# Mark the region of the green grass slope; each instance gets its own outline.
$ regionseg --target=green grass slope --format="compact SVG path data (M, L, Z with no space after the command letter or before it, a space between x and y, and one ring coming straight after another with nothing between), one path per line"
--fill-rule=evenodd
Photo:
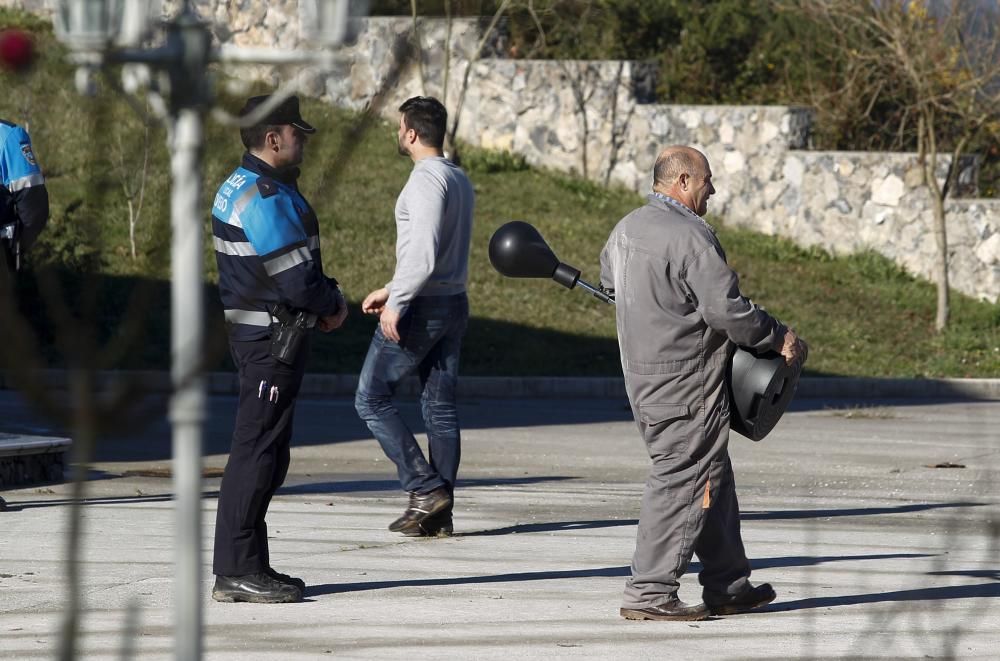
M0 74L0 118L29 123L38 156L46 171L54 213L33 262L34 271L22 275L17 285L20 311L31 321L45 365L81 362L71 349L80 342L59 341L59 326L93 325L93 343L80 354L102 367L165 367L168 361L169 295L169 164L163 128L155 124L149 131L150 157L143 212L137 227L137 259L130 256L123 178L139 172L145 131L137 115L108 84L96 98L80 98L72 88L72 73L43 25L27 22L38 33L44 57L30 75ZM642 196L620 189L607 189L571 176L529 168L517 157L467 148L461 154L477 191L477 206L469 282L472 319L463 354L463 373L486 375L619 375L613 308L577 291L568 291L551 282L504 279L489 266L486 247L493 231L509 219L535 223L562 261L579 267L585 280L598 281L598 252L617 219L642 202ZM954 295L952 326L940 335L933 332L935 294L932 284L911 277L875 253L836 259L823 251L798 249L792 242L726 226L724 220L710 217L747 294L795 328L811 343L809 373L837 375L992 377L1000 373L1000 307ZM345 330L315 339L313 371L358 372L375 322L356 308L366 293L390 279L394 261L394 203L412 165L395 151L395 126L305 100L302 114L319 129L308 145L300 187L320 215L325 270L340 280L354 307ZM212 285L216 276L208 219L214 191L238 162L242 151L237 130L208 121L206 139L204 181L207 293L214 368L225 364L219 308ZM0 10L0 24L26 20L22 16ZM220 92L220 103L233 111L241 102ZM69 318L51 298L68 301Z

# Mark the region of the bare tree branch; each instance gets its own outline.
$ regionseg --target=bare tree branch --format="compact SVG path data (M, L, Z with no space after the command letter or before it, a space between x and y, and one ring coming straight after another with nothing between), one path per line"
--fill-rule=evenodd
M996 54L1000 47L995 30L987 30L987 38L974 46L964 27L970 24L970 3L951 2L950 7L935 12L922 1L873 3L850 0L804 0L801 5L804 12L827 27L839 55L847 59L847 71L839 93L845 97L865 101L864 117L871 121L873 112L884 96L900 109L893 136L894 146L903 147L916 117L916 140L923 184L931 198L938 251L937 269L938 307L934 326L940 331L946 327L949 315L948 254L945 201L958 180L964 150L981 137L988 124L1000 114L1000 59L975 53ZM943 183L938 178L939 152L944 147L951 153Z

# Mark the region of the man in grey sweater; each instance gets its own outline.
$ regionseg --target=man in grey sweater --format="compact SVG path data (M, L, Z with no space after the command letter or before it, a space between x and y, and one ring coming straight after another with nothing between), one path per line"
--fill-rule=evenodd
M460 459L460 434L455 398L460 350L469 315L466 287L474 202L473 187L464 172L442 155L448 113L442 104L431 97L413 97L401 105L398 140L400 154L411 158L415 166L396 203L396 268L392 279L386 286L370 293L361 304L363 312L380 316L359 380L354 406L395 466L403 489L409 493L409 504L402 516L390 524L388 529L409 536L446 535L452 532L453 493ZM420 377L422 415L428 438L429 455L426 459L414 436L393 404L392 397L401 380L414 373Z
M625 619L700 620L708 616L741 613L771 602L776 594L769 584L750 585L750 567L743 547L733 472L728 453L730 406L726 377L728 363L736 346L780 352L789 363L805 358L806 346L794 333L740 293L739 284L711 227L701 217L714 190L711 169L704 155L690 147L676 146L663 150L655 163L653 191L646 205L625 216L613 230L601 254L601 283L615 294L618 338L628 398L652 462L641 505L636 547L620 613ZM704 567L699 575L704 603L689 606L677 598L679 581L695 553Z

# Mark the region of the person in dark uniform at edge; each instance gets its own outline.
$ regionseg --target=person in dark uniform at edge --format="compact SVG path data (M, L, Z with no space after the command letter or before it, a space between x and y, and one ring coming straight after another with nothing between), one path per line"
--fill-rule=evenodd
M806 358L807 348L794 332L741 294L737 277L711 227L701 218L707 211L708 199L715 191L707 157L691 147L675 146L664 149L655 162L653 190L646 205L630 213L615 226L601 254L601 285L615 294L617 328L623 371L630 405L652 462L642 498L635 551L619 614L631 620L701 620L709 616L743 613L771 602L777 594L767 582L753 587L742 539L733 471L728 452L730 404L726 379L727 365L736 346L779 352L789 364ZM695 553L704 567L699 575L704 603L689 606L678 598L679 581Z
M299 191L296 183L307 137L316 130L301 118L298 97L291 96L253 126L241 129L240 136L247 150L240 165L220 187L213 203L212 222L220 289L232 357L239 373L240 393L231 449L220 488L215 533L213 573L217 576L212 595L216 601L233 602L281 603L299 601L306 586L302 580L277 572L270 564L265 517L272 496L283 482L289 468L293 413L309 350L307 333L311 326L327 333L341 326L347 315L347 305L336 281L323 275L317 215ZM269 99L268 95L249 98L240 114L244 117ZM300 341L297 351L288 338L294 336Z
M18 270L24 254L30 249L48 221L49 213L49 200L44 178L34 153L29 135L25 129L0 118L0 244L3 248L2 253L10 271Z

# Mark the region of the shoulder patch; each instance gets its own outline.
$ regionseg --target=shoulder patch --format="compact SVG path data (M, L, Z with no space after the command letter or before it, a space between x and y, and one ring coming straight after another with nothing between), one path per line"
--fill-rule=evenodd
M30 144L21 144L21 150L22 154L28 163L33 166L37 165L32 151L32 148Z
M277 185L270 177L259 177L256 182L256 184L262 198L267 198L276 194L279 190Z

